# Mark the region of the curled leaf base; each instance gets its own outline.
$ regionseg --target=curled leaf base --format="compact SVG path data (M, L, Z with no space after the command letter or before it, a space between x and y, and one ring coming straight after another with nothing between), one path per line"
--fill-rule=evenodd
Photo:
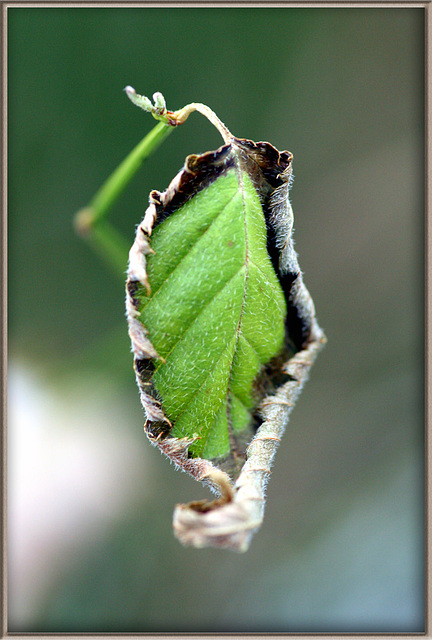
M233 488L232 500L216 500L212 503L192 502L186 505L180 504L176 506L173 518L173 528L176 536L182 544L198 548L213 547L228 549L241 553L247 551L253 536L259 529L263 521L265 505L265 490L270 474L271 465L279 443L289 419L290 412L308 376L309 370L316 356L327 340L315 321L309 344L303 351L297 353L284 367L293 380L279 388L276 395L265 398L261 404L261 411L264 421L247 449L247 459Z

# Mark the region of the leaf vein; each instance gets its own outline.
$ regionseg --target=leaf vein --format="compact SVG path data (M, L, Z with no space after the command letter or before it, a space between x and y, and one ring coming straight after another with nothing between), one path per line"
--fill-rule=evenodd
M199 388L195 391L190 399L184 407L183 411L175 418L174 422L177 424L179 419L187 410L190 405L196 398L202 390L208 380L214 371L214 369L220 361L224 355L227 350L231 347L232 339L230 341L221 352L218 358L204 380L201 384ZM211 429L209 429L207 439L209 434L210 430ZM222 398L221 405L223 402Z
M219 290L215 292L206 304L201 308L197 314L186 328L169 352L168 354L164 356L166 362L172 354L175 349L185 336L194 324L199 318L205 310L214 300L226 287L240 272L244 268L245 264L242 264L231 277L227 280ZM158 368L163 364L159 363Z
M275 286L274 283L271 282L268 276L262 268L257 264L251 260L250 262L261 272L267 282L271 287L274 291L278 291L277 290Z
M244 333L241 333L241 336L247 343L252 349L258 357L261 364L261 357L256 349L252 344L248 338L246 337Z
M158 293L162 290L164 286L188 256L193 249L202 239L221 215L236 196L238 192L235 192L224 205L223 207L201 234L197 237L193 243L188 249L186 253L170 272L168 274L162 283L156 291L152 294L147 306L150 306L152 302Z

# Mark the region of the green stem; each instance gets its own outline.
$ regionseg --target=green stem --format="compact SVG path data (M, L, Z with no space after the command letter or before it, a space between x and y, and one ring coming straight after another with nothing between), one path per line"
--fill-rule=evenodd
M92 229L100 220L104 218L115 202L127 186L139 169L143 161L149 157L160 145L174 128L163 123L159 123L131 152L109 177L95 195L87 207L77 213L75 219L75 224L79 233L84 236L91 235Z
M199 111L209 119L220 132L227 144L231 143L233 136L209 107L200 103L192 103L176 112L167 111L165 101L161 93L154 93L154 106L146 96L139 96L132 87L126 87L126 93L133 103L150 113L160 121L130 153L108 178L100 188L87 206L76 213L74 222L77 233L90 243L97 252L102 254L119 273L124 273L128 258L128 250L127 243L105 219L109 211L138 171L141 165L162 143L175 127L183 123L193 111Z
M103 217L127 186L139 169L143 161L149 157L159 146L174 128L159 122L149 133L132 151L108 179L94 197L89 206L94 210L94 222Z
M129 246L124 237L106 220L100 220L94 227L91 234L86 238L89 245L114 271L124 282L127 265Z

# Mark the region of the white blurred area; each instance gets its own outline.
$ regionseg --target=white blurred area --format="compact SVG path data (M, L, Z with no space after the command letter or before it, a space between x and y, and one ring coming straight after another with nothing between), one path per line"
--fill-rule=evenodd
M370 438L366 450L354 427L339 445L330 430L332 418L342 424L347 401L339 407L327 402L333 383L315 376L316 392L296 408L296 420L279 451L269 488L266 521L246 555L183 548L173 537L169 521L175 502L197 498L198 485L184 474L179 474L150 446L141 429L143 418L137 395L129 396L106 378L85 378L54 384L20 364L12 363L9 372L8 467L8 539L9 629L14 632L40 631L57 632L211 631L240 632L421 632L423 628L423 554L422 451L410 438L395 440L379 463L368 457ZM355 408L360 397L367 410L356 417L367 431L367 413L375 417L371 425L381 430L375 396L387 398L386 388L376 383L346 395ZM397 413L403 424L414 411L409 403L405 412ZM401 386L397 377L388 382L397 389ZM299 469L294 460L308 460ZM155 468L159 460L165 476ZM211 575L211 588L203 588ZM320 406L322 423L316 421ZM355 457L348 447L355 443ZM395 433L399 424L391 420Z
M64 559L80 552L84 546L101 540L115 520L145 501L146 481L151 473L147 444L141 433L142 447L137 446L137 430L136 413L132 411L133 426L127 426L129 412L126 402L107 380L90 379L64 383L55 389L42 381L36 373L17 363L11 363L8 373L8 596L10 626L17 619L21 627L32 620L45 590L64 563Z

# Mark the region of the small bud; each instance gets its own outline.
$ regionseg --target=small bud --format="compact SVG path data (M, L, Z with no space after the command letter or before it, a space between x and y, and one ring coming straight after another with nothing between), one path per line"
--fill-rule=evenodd
M153 111L153 106L151 102L147 97L137 94L134 88L130 86L125 87L125 91L127 95L131 102L145 111L152 113Z
M153 98L155 106L155 111L160 115L164 114L166 110L166 104L165 100L163 96L160 92L157 92L153 94Z

